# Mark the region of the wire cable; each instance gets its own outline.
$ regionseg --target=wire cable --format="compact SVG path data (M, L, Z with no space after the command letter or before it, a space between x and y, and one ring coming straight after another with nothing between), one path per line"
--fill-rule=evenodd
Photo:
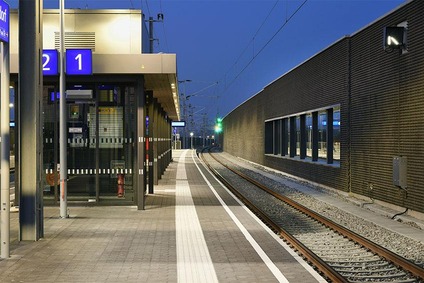
M231 80L229 84L226 85L224 90L223 93L225 93L229 88L239 77L250 65L256 58L269 44L276 36L289 22L301 9L306 3L309 0L304 0L304 2L291 14L289 18L287 18L285 22L280 27L258 52L256 54L255 53L251 59L239 73L235 76L233 80Z
M162 25L163 31L165 43L165 52L170 52L169 46L168 44L167 35L166 31L165 24L164 20L161 21ZM162 4L162 0L160 0L160 13L164 14L163 13Z
M225 78L228 74L232 68L236 66L241 58L245 53L248 49L252 42L254 42L255 39L259 32L262 28L265 23L273 11L280 0L277 0L264 20L260 26L257 30L252 38L243 50L234 63L225 74L224 77Z
M149 1L145 0L147 10L148 14L149 17L151 14L148 2ZM143 0L141 0L142 13L143 12L144 14L143 4Z

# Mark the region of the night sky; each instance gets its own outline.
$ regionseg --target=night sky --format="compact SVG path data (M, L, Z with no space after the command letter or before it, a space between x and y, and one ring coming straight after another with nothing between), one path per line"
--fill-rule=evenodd
M195 121L200 123L203 114L211 119L225 115L276 79L346 35L350 35L383 16L405 2L405 0L306 0L275 1L267 0L199 0L195 1L173 0L139 0L125 1L95 0L77 1L65 0L65 8L96 9L142 9L147 18L151 16L156 19L159 13L163 14L164 21L155 23L155 52L177 53L178 77L180 81L190 80L190 82L181 83L179 87L180 93L191 96L187 101L193 110ZM43 8L59 8L59 0L52 1L45 0ZM8 1L12 8L17 8L19 0Z

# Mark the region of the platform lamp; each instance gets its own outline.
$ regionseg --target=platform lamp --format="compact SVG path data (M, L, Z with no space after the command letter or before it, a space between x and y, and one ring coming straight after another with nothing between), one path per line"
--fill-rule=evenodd
M65 87L66 85L64 68L65 64L64 53L65 55L65 34L64 30L65 22L64 18L65 0L60 0L60 15L59 19L60 31L60 65L60 84L59 89L60 87L59 116L59 138L60 172L59 171L60 179L60 218L68 218L67 197L67 121L66 102Z
M183 106L182 104L183 114L182 112L183 118L181 118L185 121L187 121L187 103L186 105L187 98L186 85L185 83L190 82L192 82L192 80L188 79L184 80L178 80L178 83L184 83L184 88L184 93L180 93L181 97L183 98L182 100ZM185 127L183 129L183 148L188 148L187 143L187 131Z
M190 132L191 142L191 149L193 149L193 139L194 133L192 132Z
M406 49L406 27L402 26L391 26L389 27L385 27L384 30L384 37L383 41L384 45L384 50L388 53L389 53L398 48L401 52Z

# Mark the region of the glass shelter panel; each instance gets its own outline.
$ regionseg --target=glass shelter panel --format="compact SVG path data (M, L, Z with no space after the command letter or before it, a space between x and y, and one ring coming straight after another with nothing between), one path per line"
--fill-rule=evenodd
M59 191L58 193L59 177L59 166L58 168L59 160L59 148L58 144L59 128L59 93L56 86L45 86L43 89L43 120L44 124L43 129L43 171L45 178L43 178L44 184L43 188L44 196L50 199L59 201Z
M98 146L99 166L99 193L101 198L121 198L125 196L125 183L132 182L132 153L131 155L133 138L131 135L131 125L130 116L125 116L126 111L132 112L131 106L128 99L125 99L125 95L129 90L114 86L105 86L103 85L99 87L99 106L96 113L96 109L92 109L93 120L93 128L98 127L98 144L91 144L90 146L94 147ZM127 190L129 189L127 184Z
M135 128L135 92L134 87L123 85L93 85L67 85L68 90L76 87L86 89L93 94L82 97L68 96L66 100L67 132L68 201L85 201L92 202L105 201L121 203L127 201L134 202L133 176L134 146L133 147ZM57 91L58 86L44 87L44 163L46 175L45 199L54 203L58 202L58 188L57 179L59 164L59 99L60 95Z
M90 126L93 122L91 118L90 111L95 105L95 101L89 100L85 101L71 101L67 103L68 121L67 126L68 146L67 150L68 181L68 196L79 197L87 197L94 198L96 197L95 174L94 170L96 165L95 152L89 145L91 144L89 138L92 133L92 129Z

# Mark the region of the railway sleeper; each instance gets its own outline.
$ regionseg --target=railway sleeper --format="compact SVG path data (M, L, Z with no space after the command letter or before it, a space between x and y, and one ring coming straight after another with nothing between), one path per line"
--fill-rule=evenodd
M354 277L345 276L349 281L353 282L357 281L358 282L391 282L387 280L390 280L398 283L401 282L419 282L416 278L410 277L404 273L400 274L380 274L382 273L374 275L354 276Z

